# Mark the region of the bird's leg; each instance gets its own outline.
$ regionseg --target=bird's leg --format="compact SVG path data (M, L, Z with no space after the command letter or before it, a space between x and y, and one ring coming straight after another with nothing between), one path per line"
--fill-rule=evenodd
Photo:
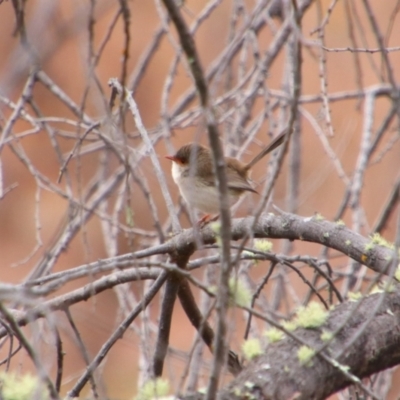
M219 218L219 214L218 214L213 217L209 214L205 214L197 223L198 227L201 228L202 228L211 222L217 221L216 220Z
M211 215L209 214L205 214L197 223L197 224L199 227L203 227L205 225L209 222L210 222Z

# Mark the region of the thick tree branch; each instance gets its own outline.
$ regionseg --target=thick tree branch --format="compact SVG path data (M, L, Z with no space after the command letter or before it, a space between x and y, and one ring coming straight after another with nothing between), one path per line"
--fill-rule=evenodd
M299 361L297 354L300 344L292 338L286 338L267 347L265 353L249 364L229 386L220 393L222 400L229 400L255 398L262 400L285 400L289 399L304 400L321 400L353 383L345 374L349 373L361 379L400 363L400 295L398 291L394 293L382 293L371 295L361 300L361 305L351 301L338 305L330 314L330 319L319 329L298 329L293 332L297 338L307 343L310 348L317 349L326 344L321 339L322 330L332 332L344 323L343 328L330 343L325 353L328 359L333 360L349 342L353 342L339 358L336 366L318 356L314 357L310 364L302 365ZM184 396L185 400L203 399L202 394ZM366 327L362 324L369 319L370 323ZM371 320L371 313L375 308L375 314Z
M298 240L316 243L335 249L366 266L379 273L388 274L390 262L393 253L392 249L375 244L371 238L366 238L352 231L340 223L327 221L318 215L310 217L303 217L293 214L281 212L279 216L271 214L263 214L254 225L254 217L239 218L232 221L232 240L239 240L249 234L249 229L253 227L252 236L256 238L266 238ZM164 245L178 252L183 251L188 246L195 246L196 237L193 231L189 229L176 236ZM215 244L217 237L211 227L207 226L200 233L200 238L204 244Z
M252 227L252 236L256 238L266 238L299 240L317 243L332 248L365 265L376 272L387 275L391 272L389 267L394 253L391 249L377 244L370 238L366 238L352 231L341 224L324 220L321 216L303 217L288 213L281 213L281 215L263 214L254 226L254 217L239 218L232 220L232 240L239 240L248 235ZM113 273L72 292L62 295L33 307L28 311L14 311L13 314L20 326L25 325L35 319L45 317L49 312L65 308L79 301L86 300L99 293L121 283L141 279L154 279L160 270L136 269ZM189 257L196 249L199 238L204 245L215 244L218 238L215 232L210 226L206 226L197 234L191 229L184 230L165 243L139 251L99 261L87 265L93 267L89 274L96 273L96 266L100 271L102 266L112 265L116 269L119 263L126 265L129 261L133 263L139 259L158 254L170 254L175 261L179 257ZM0 328L0 338L8 333L2 328ZM21 285L21 291L27 288ZM78 271L83 267L77 267Z

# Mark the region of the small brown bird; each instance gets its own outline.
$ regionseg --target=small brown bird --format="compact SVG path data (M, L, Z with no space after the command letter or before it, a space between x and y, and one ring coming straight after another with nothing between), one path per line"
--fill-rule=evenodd
M172 176L179 189L182 196L188 205L208 214L217 214L220 206L218 190L216 186L215 174L213 167L213 161L210 149L195 143L190 143L180 148L175 155L165 157L172 161ZM248 163L245 164L234 158L229 157L225 157L226 171L230 206L233 206L245 192L253 192L257 193L251 186L248 180L248 173L253 166L267 154L283 143L287 130L283 130L276 138Z

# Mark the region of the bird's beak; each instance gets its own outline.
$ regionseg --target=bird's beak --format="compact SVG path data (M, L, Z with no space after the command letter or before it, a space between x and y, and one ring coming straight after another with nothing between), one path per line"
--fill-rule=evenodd
M174 156L166 156L164 157L174 162L179 162L179 160Z

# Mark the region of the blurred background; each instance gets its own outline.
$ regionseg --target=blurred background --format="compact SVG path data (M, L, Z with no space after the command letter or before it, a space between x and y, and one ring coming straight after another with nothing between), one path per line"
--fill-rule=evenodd
M169 213L149 156L130 113L118 103L110 110L109 78L116 77L132 91L144 124L152 140L177 211L182 211L177 190L171 178L169 161L163 157L192 139L208 144L196 97L188 98L193 83L186 62L178 53L179 43L175 30L168 25L165 9L159 1L105 1L70 2L39 0L21 3L19 14L13 1L0 1L0 123L2 130L0 161L1 198L0 203L0 281L10 283L21 283L41 264L47 272L63 271L93 261L122 254L159 243L163 237L155 227L160 224L165 239L171 230ZM301 34L302 56L298 135L283 165L270 202L282 209L304 216L319 213L329 220L342 219L348 227L365 236L372 233L399 179L400 153L398 121L388 94L393 81L398 85L400 70L400 2L369 1L377 25L382 35L390 70L378 48L377 36L363 2L333 2L322 0L311 3L302 20ZM188 1L182 4L181 11L188 25L195 29L194 38L206 74L219 65L209 82L226 154L248 161L280 131L288 117L291 66L290 39L264 71L263 80L250 102L250 90L256 86L250 72L265 55L284 24L281 19L269 15L267 5L254 14L260 3L252 1ZM105 393L112 399L130 399L137 390L139 365L145 352L138 322L110 352L101 370ZM125 312L121 305L124 294L109 290L70 309L90 355L94 355L118 324ZM177 385L193 342L194 330L178 304L175 309L171 339L172 351L167 361L166 376ZM59 312L52 317L61 330L66 352L62 393L66 393L84 370L85 364L64 314ZM56 369L50 330L42 320L25 329L31 335L41 331L37 344L50 371ZM264 294L282 312L300 303L307 290L298 278L291 276L289 280L298 299L287 293L290 300L286 305L277 300L275 286ZM119 167L121 174L91 215L73 207L74 201L85 205L104 182L118 175ZM288 244L275 239L274 251L321 256L322 247L307 243ZM48 265L44 262L74 217L78 226ZM244 328L244 315L239 311L232 311L236 322L231 346L239 352ZM394 242L399 209L398 205L379 231L388 240ZM271 166L267 159L258 164L252 175L256 188L261 191ZM33 370L29 357L21 350L12 360L11 367L22 372ZM245 216L252 212L260 198L256 196L247 196L235 212L235 216ZM330 252L332 266L342 271L352 267L348 258ZM382 137L366 163L363 149L383 126ZM152 321L149 338L154 336L159 305L159 297L150 304L148 316ZM351 193L353 202L340 212L347 190L361 181L360 193ZM137 301L145 290L145 283L135 282L126 289ZM56 294L65 293L91 281L91 277L69 282ZM244 38L244 45L224 64L224 57L237 38ZM268 263L260 263L250 276L256 281L267 271ZM368 273L361 268L361 278L352 290L364 290ZM183 228L192 226L186 211L178 213ZM388 399L397 398L400 388L397 384L392 386ZM259 29L247 29L261 16L264 20ZM207 384L206 367L199 380L199 386ZM362 179L352 182L357 173L363 173ZM134 160L133 172L125 165ZM34 71L40 71L40 75L32 78Z

